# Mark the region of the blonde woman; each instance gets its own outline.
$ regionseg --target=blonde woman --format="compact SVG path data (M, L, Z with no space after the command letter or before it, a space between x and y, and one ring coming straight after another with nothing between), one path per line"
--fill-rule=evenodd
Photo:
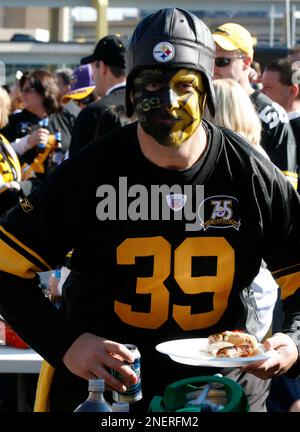
M261 133L262 128L260 120L248 95L242 86L237 82L231 79L219 79L213 81L217 103L215 117L211 117L207 111L205 118L218 126L230 129L240 134L249 141L249 145L253 146L268 159L268 155L260 145ZM264 262L262 262L259 272L248 288L248 296L254 300L257 306L257 317L260 325L260 329L256 336L261 340L267 335L272 323L273 311L277 297L277 291L278 287L270 272L268 271Z
M262 127L261 126L261 122L249 97L245 90L239 83L232 79L219 79L214 81L214 87L216 94L217 105L215 117L213 119L208 112L205 114L205 118L218 126L227 128L239 133L251 143L259 151L268 157L266 153L260 145Z

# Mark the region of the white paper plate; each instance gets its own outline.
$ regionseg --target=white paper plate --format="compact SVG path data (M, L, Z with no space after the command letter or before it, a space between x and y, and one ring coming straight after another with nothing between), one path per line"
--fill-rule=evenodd
M227 358L222 358L216 357L209 353L207 348L208 344L208 338L192 338L190 339L183 339L164 342L157 345L156 350L164 354L167 354L174 361L184 364L197 366L220 367L241 367L260 360L265 360L272 356L275 351L266 351L263 345L259 343L259 349L261 354L249 357Z

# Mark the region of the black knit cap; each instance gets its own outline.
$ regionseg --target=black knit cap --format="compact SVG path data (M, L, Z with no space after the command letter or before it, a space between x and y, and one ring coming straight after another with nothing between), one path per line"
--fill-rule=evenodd
M212 81L214 70L215 46L211 33L207 26L195 15L185 10L177 8L165 8L144 18L137 26L130 39L126 52L126 72L127 76L126 95L126 111L128 116L132 116L134 108L130 99L130 93L132 89L133 79L140 70L148 68L184 68L196 70L202 73L208 97L207 104L212 116L215 112L215 94Z
M81 59L81 65L87 64L98 60L98 61L102 60L106 65L111 66L119 67L125 69L125 43L123 39L118 35L111 34L104 37L100 39L95 48L93 54L90 55Z

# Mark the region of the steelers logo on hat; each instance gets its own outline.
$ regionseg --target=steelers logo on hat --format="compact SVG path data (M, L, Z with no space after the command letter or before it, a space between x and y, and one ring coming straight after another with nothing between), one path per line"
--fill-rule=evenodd
M161 63L166 63L172 60L175 54L175 49L173 45L167 42L160 42L154 47L153 52L153 56L155 60Z

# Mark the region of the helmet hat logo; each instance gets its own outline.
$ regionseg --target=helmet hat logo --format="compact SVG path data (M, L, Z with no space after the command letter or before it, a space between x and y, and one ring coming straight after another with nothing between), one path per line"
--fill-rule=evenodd
M166 63L170 61L174 58L175 53L175 49L173 45L167 42L160 42L154 47L153 52L153 56L155 60L161 63Z

